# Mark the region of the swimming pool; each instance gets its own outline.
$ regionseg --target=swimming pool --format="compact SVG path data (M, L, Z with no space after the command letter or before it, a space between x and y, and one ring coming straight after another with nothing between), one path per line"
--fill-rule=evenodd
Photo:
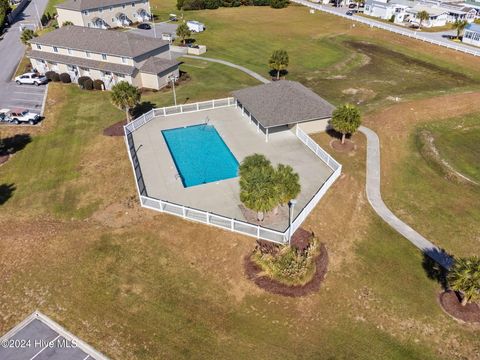
M162 133L182 181L184 187L188 187L217 181L236 177L238 172L238 162L213 125L202 124L180 128L163 130Z

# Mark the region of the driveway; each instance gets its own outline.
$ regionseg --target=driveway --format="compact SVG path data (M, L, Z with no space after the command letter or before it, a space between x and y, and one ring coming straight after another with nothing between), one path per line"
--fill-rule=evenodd
M0 41L0 52L2 59L0 70L0 108L26 108L40 113L46 86L42 86L38 87L26 85L20 86L11 81L17 67L23 56L25 51L25 47L20 40L21 26L33 28L38 23L37 16L36 6L40 15L41 15L46 7L48 0L32 0L27 6L21 14L19 14L15 20L7 30Z
M176 30L178 26L178 22L162 22L160 23L156 23L155 26L155 30L154 32L153 28L150 30L145 30L134 28L133 28L129 31L140 35L151 37L154 37L155 33L157 38L161 38L161 34L164 33L169 33L173 34L174 39L176 36Z

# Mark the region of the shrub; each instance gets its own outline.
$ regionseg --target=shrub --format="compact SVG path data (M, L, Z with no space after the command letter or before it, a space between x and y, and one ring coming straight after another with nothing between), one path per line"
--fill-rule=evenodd
M71 83L71 78L69 74L67 73L63 73L59 75L60 81L63 83Z
M84 83L86 80L90 80L91 82L91 78L87 76L82 76L78 78L78 83L79 87L84 88Z
M257 246L254 251L252 257L253 261L270 277L282 283L289 285L303 285L310 281L316 271L315 264L315 258L320 252L320 247L317 239L312 238L311 242L308 247L303 253L290 246L282 246L279 250L274 252L268 251L264 251L261 246Z
M215 9L219 8L220 4L220 0L204 0L204 7L207 9Z
M93 81L93 86L95 90L104 90L105 86L104 87L104 82L101 80L97 79Z
M46 77L51 81L58 82L60 81L60 77L59 74L54 71L47 71L45 74Z
M271 0L271 2L270 6L273 8L274 8L278 9L287 7L289 2L287 1L289 0Z
M94 89L93 85L93 81L89 78L90 79L85 80L83 84L83 88L86 90L92 90Z

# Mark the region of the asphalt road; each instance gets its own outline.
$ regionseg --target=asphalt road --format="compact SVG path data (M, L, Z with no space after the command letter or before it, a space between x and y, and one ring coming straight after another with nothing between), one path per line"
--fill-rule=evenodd
M11 81L17 67L23 56L25 51L25 47L20 40L21 26L26 27L33 28L38 24L37 9L40 15L42 14L47 5L48 0L32 0L27 6L22 13L18 15L14 22L10 26L4 34L0 41L0 54L1 58L0 75L0 108L25 108L36 112L40 112L46 87L46 86L37 87L29 85L18 86Z

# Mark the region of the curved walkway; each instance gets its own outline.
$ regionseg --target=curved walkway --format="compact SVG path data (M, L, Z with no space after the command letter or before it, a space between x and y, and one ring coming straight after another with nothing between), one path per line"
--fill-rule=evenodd
M408 225L399 219L386 205L381 197L380 146L380 142L377 134L372 130L362 125L359 129L367 138L366 190L368 201L377 214L395 230L403 236L424 253L446 269L449 269L453 263L453 258L432 243ZM223 60L189 55L183 55L187 58L201 59L226 65L240 70L260 81L264 83L269 83L270 81L258 74L244 67Z
M244 67L230 62L218 59L210 58L201 56L191 55L182 55L183 58L199 59L211 62L219 63L230 67L235 68L249 75L254 78L263 83L269 83L270 81L264 77L259 74Z
M407 239L424 253L434 260L442 266L447 269L453 264L453 260L449 255L442 251L424 237L398 218L386 205L381 197L380 156L380 142L377 134L371 129L362 126L358 129L367 137L367 153L366 176L366 188L367 198L370 204L378 215L394 229Z

